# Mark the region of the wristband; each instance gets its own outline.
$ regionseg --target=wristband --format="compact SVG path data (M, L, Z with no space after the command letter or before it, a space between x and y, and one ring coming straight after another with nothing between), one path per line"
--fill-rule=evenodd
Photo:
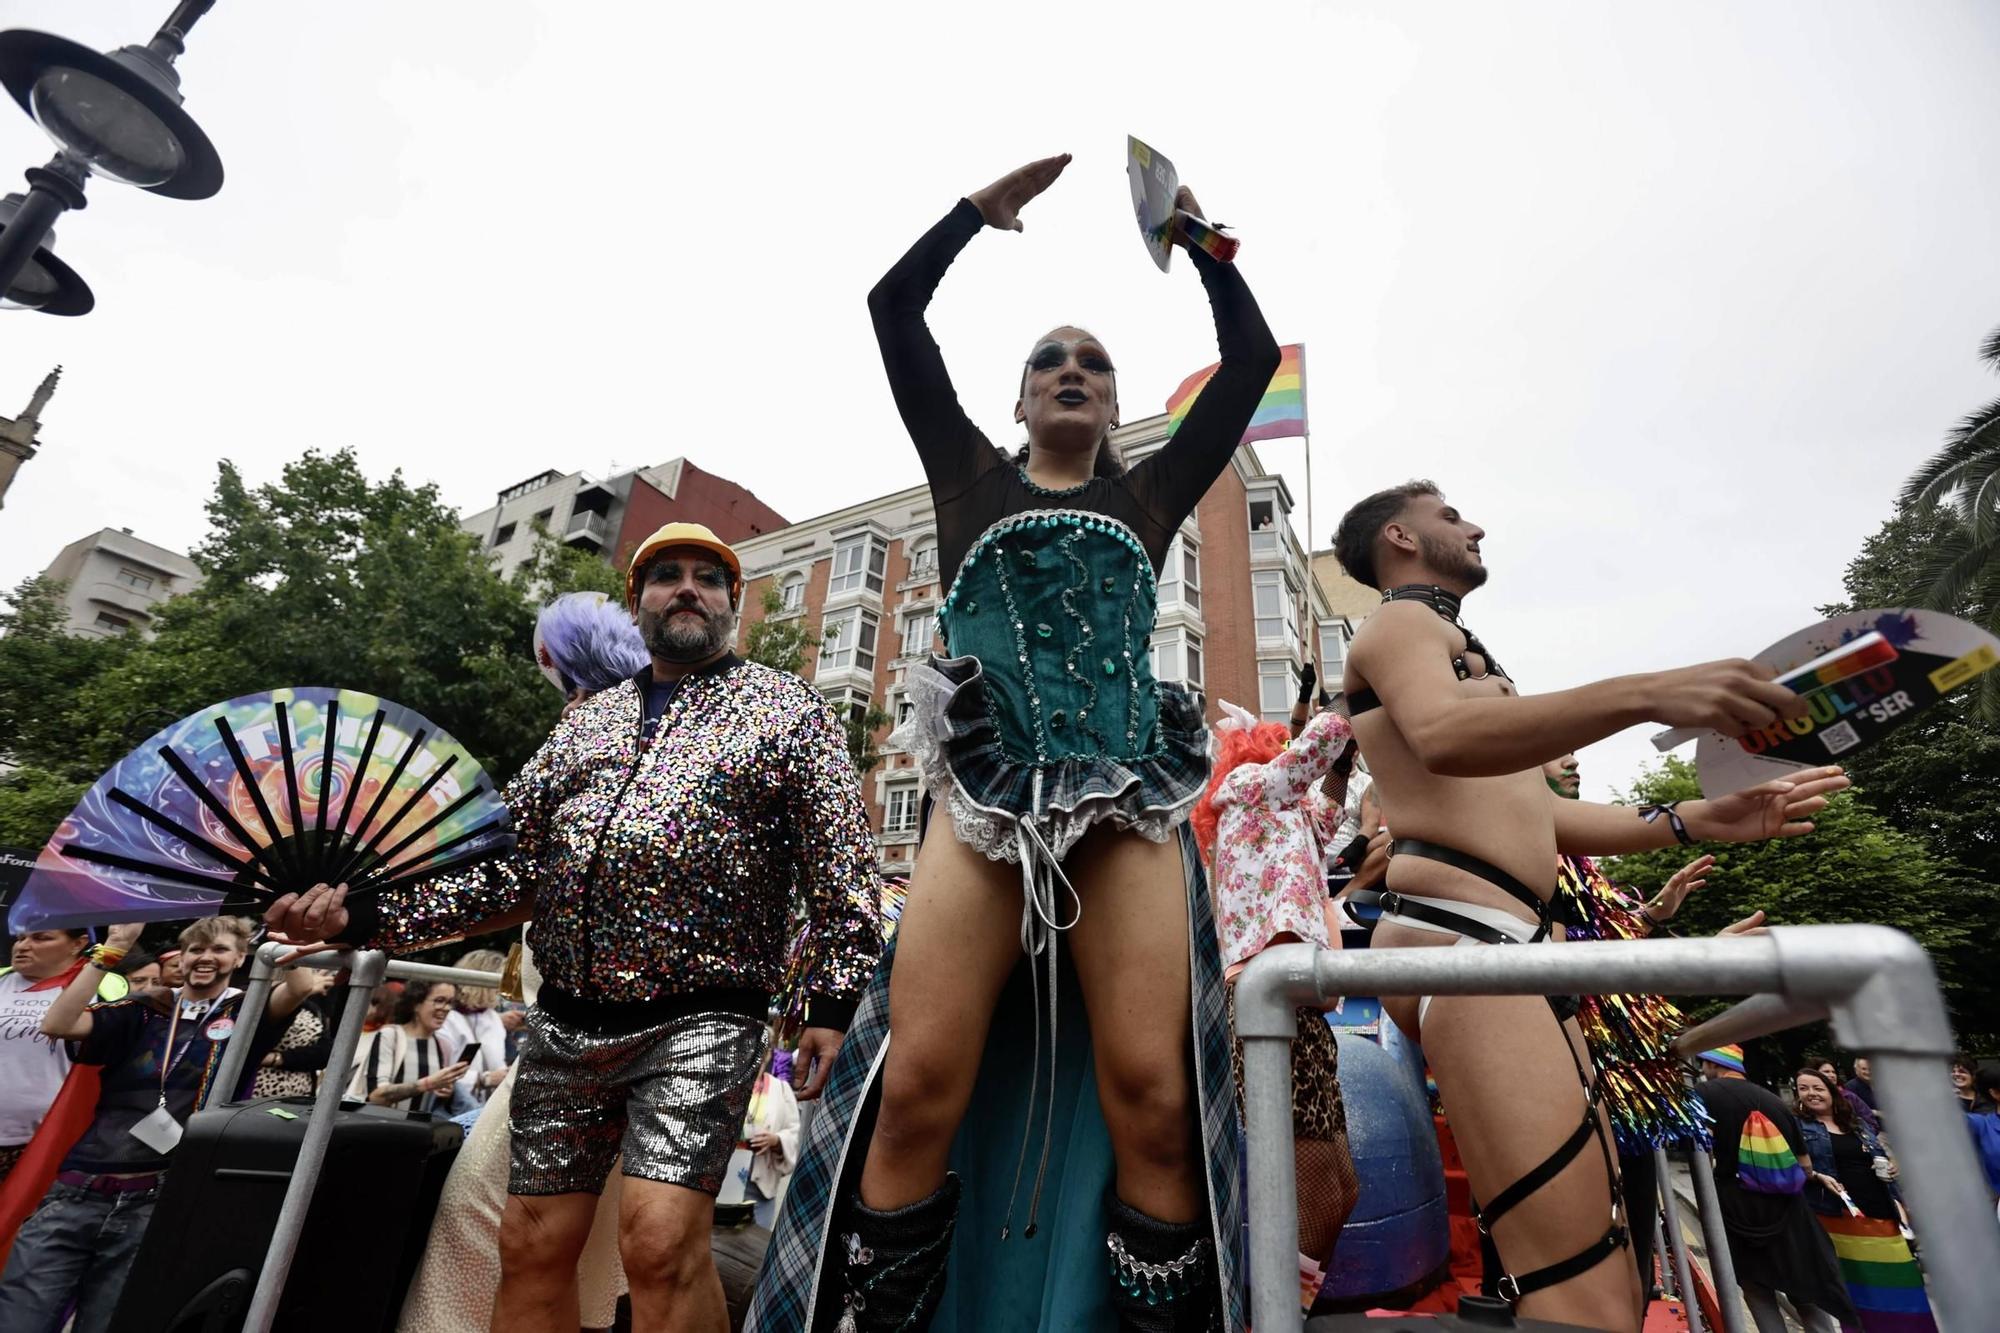
M101 943L93 946L89 953L89 963L101 970L109 972L115 969L127 957L127 951Z
M1675 808L1680 802L1669 802L1664 804L1645 805L1639 808L1638 813L1643 822L1652 824L1662 817L1666 819L1675 839L1682 845L1693 845L1696 841L1690 834Z

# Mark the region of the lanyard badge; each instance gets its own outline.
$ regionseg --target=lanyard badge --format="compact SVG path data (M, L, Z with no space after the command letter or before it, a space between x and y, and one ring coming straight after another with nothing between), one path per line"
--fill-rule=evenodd
M230 1019L222 1019L211 1025L207 1021L228 997L224 995L204 1008L176 998L161 1066L159 1099L155 1108L131 1127L130 1134L154 1152L164 1155L176 1148L184 1133L184 1128L167 1108L166 1086L172 1071L186 1054L186 1047L176 1054L175 1043L179 1023L184 1011L196 1025L207 1025L211 1041L223 1039L229 1034L225 1031L219 1039L214 1032ZM191 1034L187 1047L192 1047L194 1038Z

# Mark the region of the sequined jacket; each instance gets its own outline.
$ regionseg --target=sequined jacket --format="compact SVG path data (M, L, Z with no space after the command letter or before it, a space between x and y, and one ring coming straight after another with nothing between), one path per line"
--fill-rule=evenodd
M400 952L450 939L532 897L535 910L528 937L546 987L589 1002L652 1001L699 990L772 992L784 977L791 904L801 895L808 910L805 977L809 1023L843 1028L879 958L881 939L873 844L843 731L823 698L800 678L729 657L685 679L660 722L656 739L641 752L642 694L635 681L627 681L573 708L505 791L519 841L512 854L474 869L352 904L356 911L342 938Z

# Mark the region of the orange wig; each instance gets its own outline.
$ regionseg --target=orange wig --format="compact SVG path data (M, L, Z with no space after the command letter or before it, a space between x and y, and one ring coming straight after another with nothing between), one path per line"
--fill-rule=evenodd
M1214 798L1224 780L1237 768L1245 764L1264 764L1273 761L1287 748L1291 739L1290 728L1283 723L1265 722L1249 728L1227 725L1218 727L1215 733L1219 752L1213 765L1209 781L1190 818L1204 861L1212 859L1218 824Z

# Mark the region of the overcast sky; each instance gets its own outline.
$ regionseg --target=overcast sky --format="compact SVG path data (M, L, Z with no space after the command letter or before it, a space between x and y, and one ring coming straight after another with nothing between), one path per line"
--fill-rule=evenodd
M950 272L932 315L968 410L1005 440L1019 365L1036 334L1070 320L1097 331L1117 359L1127 419L1156 411L1180 378L1213 358L1212 328L1193 272L1156 273L1133 228L1122 167L1127 132L1154 143L1244 244L1240 262L1279 339L1307 344L1316 547L1361 493L1424 474L1486 530L1491 581L1467 615L1528 691L1758 649L1809 621L1910 470L1957 417L1997 392L1974 352L2000 318L2000 7L1984 1L1571 4L685 5L439 0L318 5L220 0L180 61L190 109L221 149L229 182L212 201L173 202L100 180L56 247L96 288L98 310L78 320L0 313L0 412L16 412L50 364L66 365L44 440L0 512L0 586L40 571L65 542L107 525L183 550L199 540L217 459L265 480L306 447L353 446L372 475L400 467L469 509L541 468L608 470L687 456L799 519L917 482L920 474L886 392L863 305L869 285L951 202L1026 159L1069 150L1077 160L1014 236L984 233ZM6 0L0 19L106 48L148 37L169 0ZM1625 785L1652 752L1639 728L1583 754L1589 793ZM31 121L0 115L0 188L49 152ZM1263 446L1304 496L1301 444Z

